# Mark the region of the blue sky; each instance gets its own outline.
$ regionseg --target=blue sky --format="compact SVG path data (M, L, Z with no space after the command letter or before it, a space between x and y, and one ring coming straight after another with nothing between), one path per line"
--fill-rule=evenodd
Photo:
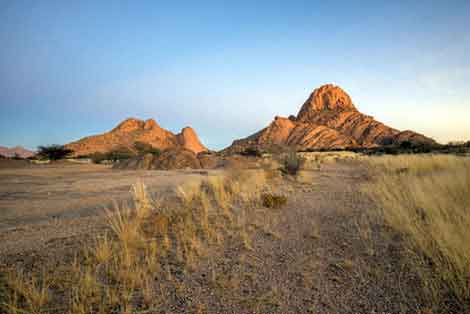
M143 1L45 1L0 0L0 146L22 145L31 148L42 144L63 143L109 130L126 117L155 118L160 125L175 132L187 125L194 127L204 144L213 149L223 148L237 138L244 137L265 126L277 115L295 114L313 89L325 83L335 83L344 88L361 111L398 129L412 129L433 137L442 142L470 138L470 26L470 1L300 1Z

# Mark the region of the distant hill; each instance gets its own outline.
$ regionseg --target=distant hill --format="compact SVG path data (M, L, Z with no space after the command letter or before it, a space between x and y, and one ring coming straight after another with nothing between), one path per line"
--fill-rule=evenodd
M27 158L31 157L35 155L35 152L26 149L20 146L13 147L11 148L0 146L0 155L9 158L17 156L21 158Z
M160 127L153 118L145 121L133 118L128 118L122 122L112 130L103 134L86 137L74 142L65 145L66 148L73 150L75 156L86 155L98 152L104 153L116 149L124 147L133 151L135 142L140 142L149 144L153 147L158 149L183 148L197 153L208 150L200 141L196 133L192 128L188 127L183 128L180 133L176 134Z
M407 141L417 144L437 144L434 140L421 134L411 131L400 131L377 121L372 117L359 112L348 94L339 87L331 84L327 84L314 90L302 106L297 116L283 117L276 117L270 125L256 133L246 138L234 141L230 147L226 148L223 152L230 153L240 152L250 149L257 149L268 150L273 147L291 147L298 150L315 149L328 149L357 148L362 147L366 148L401 143Z

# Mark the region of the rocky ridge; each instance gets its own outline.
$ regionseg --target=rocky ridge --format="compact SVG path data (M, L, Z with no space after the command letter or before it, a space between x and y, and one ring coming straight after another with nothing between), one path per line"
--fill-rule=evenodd
M0 155L4 157L11 158L16 157L23 158L27 158L35 156L35 152L26 149L20 146L13 147L11 148L0 146Z
M102 153L108 152L114 149L122 148L126 148L131 151L135 151L134 144L140 142L149 144L153 147L163 150L173 148L183 148L196 153L207 151L207 149L200 141L196 133L191 127L184 127L180 133L175 134L165 129L160 127L154 119L149 119L145 121L133 118L130 118L125 120L112 130L103 134L86 137L74 142L65 145L66 148L73 150L75 156L88 155L99 152Z
M275 147L290 147L297 150L320 149L338 149L363 147L367 148L400 143L405 141L409 141L418 144L435 144L434 140L412 131L399 131L376 120L372 117L359 112L349 95L339 87L331 84L327 84L315 89L304 103L296 116L290 116L289 118L277 117L271 122L269 126L246 138L234 141L230 147L226 148L223 152L231 154L244 151L249 148L269 150Z

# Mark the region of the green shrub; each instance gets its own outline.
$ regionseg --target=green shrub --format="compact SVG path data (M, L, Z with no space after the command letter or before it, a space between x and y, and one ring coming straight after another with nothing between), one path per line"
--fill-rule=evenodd
M109 159L107 153L97 152L95 152L89 156L93 163L99 164L105 160Z
M267 208L279 208L286 204L287 202L287 197L280 195L274 195L270 193L265 193L261 195L261 197L262 205Z
M118 161L123 160L129 159L135 156L135 152L134 154L129 148L125 147L120 147L115 149L114 149L109 152L106 154L107 160L110 160L114 162Z
M296 152L290 152L285 158L283 167L281 170L283 173L291 175L296 175L297 173L300 169L302 161L300 157L298 156Z
M87 157L91 159L93 163L99 164L106 160L110 161L115 162L132 158L132 157L136 156L136 154L126 147L119 147L107 152L96 152L87 156Z

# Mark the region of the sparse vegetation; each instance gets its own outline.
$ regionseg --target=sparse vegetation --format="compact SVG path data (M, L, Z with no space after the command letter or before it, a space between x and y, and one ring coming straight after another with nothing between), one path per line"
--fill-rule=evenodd
M392 155L415 154L442 154L465 155L470 155L470 147L469 142L463 143L450 143L445 145L437 144L414 143L410 141L404 141L398 144L392 143L376 147L351 147L327 149L310 149L300 150L299 152L317 153L324 152L351 152L369 156Z
M281 207L287 203L287 197L283 195L276 195L269 193L265 193L261 195L261 197L263 206L267 208L279 208Z
M107 152L96 152L92 154L89 156L93 162L98 164L104 162L104 161L115 162L128 159L134 157L135 153L130 150L129 148L125 147L119 147Z
M135 142L134 145L134 147L137 151L139 155L151 154L155 156L159 156L161 154L161 150L152 146L151 144L143 142Z
M66 148L62 145L58 145L54 144L55 145L43 146L39 146L37 156L42 159L57 160L63 159L66 158L72 154L74 152L71 150Z
M108 160L108 157L106 153L97 152L95 153L94 153L89 156L93 163L99 164L106 160Z
M263 153L263 152L258 149L254 147L250 147L239 153L244 156L258 157L262 157Z
M155 156L159 156L161 154L161 150L158 149L147 143L141 142L137 142L133 145L136 152L134 152L130 149L126 147L118 147L108 152L98 152L94 153L89 156L93 162L98 164L105 161L116 162L129 159L137 155L141 155L151 154Z
M470 158L447 155L431 155L421 156L411 155L392 157L376 157L369 161L369 172L373 182L367 186L367 192L380 204L385 221L406 240L412 253L410 259L415 270L420 274L420 278L430 301L438 308L448 307L450 311L465 313L470 312Z
M230 172L220 176L209 176L207 181L188 183L178 188L175 195L178 199L168 202L161 198L150 197L146 188L142 183L135 185L133 189L134 202L131 207L125 204L118 205L112 210L106 210L105 218L109 227L108 234L100 235L74 259L73 263L47 269L43 272L25 272L20 269L12 269L7 278L8 299L1 307L8 313L137 313L154 311L164 300L165 289L179 289L177 280L171 280L172 275L168 268L178 264L179 271L185 271L198 263L198 259L209 246L218 245L228 240L239 244L241 250L251 250L250 237L246 228L245 210L259 204L260 196L266 186L266 180L263 171ZM165 283L160 279L167 279Z
M293 152L289 152L285 158L283 168L280 170L284 173L290 175L296 175L300 169L301 167L302 160L298 155L296 152L292 151Z
M129 148L125 147L117 147L106 154L107 160L109 160L115 162L122 160L125 160L133 157L136 155Z

